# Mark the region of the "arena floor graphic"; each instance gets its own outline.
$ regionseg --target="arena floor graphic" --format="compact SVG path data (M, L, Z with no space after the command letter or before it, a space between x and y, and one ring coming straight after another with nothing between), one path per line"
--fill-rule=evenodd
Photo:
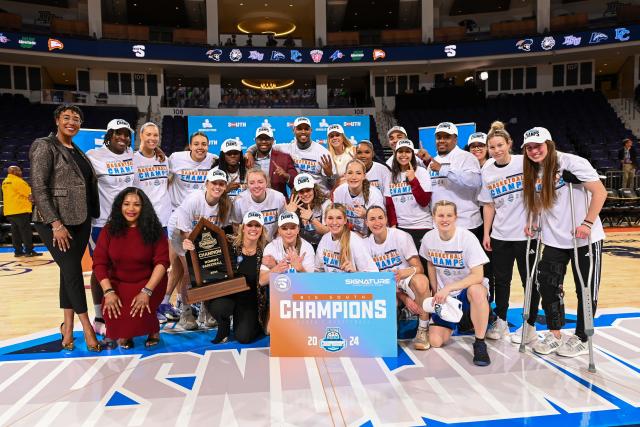
M104 352L99 356L86 352L81 331L75 333L77 351L60 353L60 335L52 331L0 341L0 426L112 426L202 425L387 426L608 426L640 424L640 309L602 309L596 319L595 352L597 374L587 372L587 356L570 359L555 356L539 357L528 351L523 355L506 339L496 342L488 341L492 364L484 368L472 365L472 336L456 336L446 347L422 352L413 350L409 340L400 341L397 358L270 358L267 336L250 345L239 345L234 342L216 346L209 343L215 331L163 334L161 344L151 351L144 349L142 338L136 340L135 349ZM510 324L519 325L521 310L513 309L509 312ZM402 333L411 334L411 323L404 323Z

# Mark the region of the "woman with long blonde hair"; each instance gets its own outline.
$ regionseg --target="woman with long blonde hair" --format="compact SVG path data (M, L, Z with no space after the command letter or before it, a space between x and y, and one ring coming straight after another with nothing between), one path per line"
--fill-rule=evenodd
M327 144L332 162L339 176L344 176L348 162L355 158L355 148L349 139L345 135L343 127L338 124L332 124L327 129Z

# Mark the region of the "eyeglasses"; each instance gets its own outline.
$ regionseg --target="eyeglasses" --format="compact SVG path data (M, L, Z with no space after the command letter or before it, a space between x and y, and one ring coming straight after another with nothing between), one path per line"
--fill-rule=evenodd
M65 115L61 117L63 123L67 123L71 122L71 123L80 125L82 122L83 121L79 118L74 117L66 115Z
M483 145L475 145L473 146L469 146L470 150L481 150L485 148L485 146Z

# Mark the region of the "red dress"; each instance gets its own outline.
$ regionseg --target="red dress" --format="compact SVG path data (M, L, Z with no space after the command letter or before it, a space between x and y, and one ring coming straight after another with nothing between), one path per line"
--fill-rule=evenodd
M147 283L155 266L159 264L169 267L168 242L166 238L162 237L152 245L145 245L138 227L127 228L123 235L115 237L110 234L108 225L100 234L93 256L93 270L99 282L108 277L112 287L116 292L122 303L120 316L116 319L104 315L108 337L112 339L127 339L137 336L152 334L159 332L159 323L156 315L156 311L165 294L167 285L167 276L166 271L160 282L155 288L149 304L151 313L144 310L142 316L131 317L130 313L132 301Z

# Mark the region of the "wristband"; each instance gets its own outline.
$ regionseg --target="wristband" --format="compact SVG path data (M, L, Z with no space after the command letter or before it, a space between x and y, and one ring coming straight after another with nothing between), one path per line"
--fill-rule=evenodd
M140 291L140 292L145 294L150 297L152 296L153 292L154 291L146 287L143 287Z
M590 229L592 228L591 224L586 221L582 221L584 222L580 225L585 226Z
M585 219L584 218L583 223L586 223L590 225L593 225L593 222L589 221Z
M105 296L111 293L113 293L116 291L112 288L109 288L103 291L103 295Z

